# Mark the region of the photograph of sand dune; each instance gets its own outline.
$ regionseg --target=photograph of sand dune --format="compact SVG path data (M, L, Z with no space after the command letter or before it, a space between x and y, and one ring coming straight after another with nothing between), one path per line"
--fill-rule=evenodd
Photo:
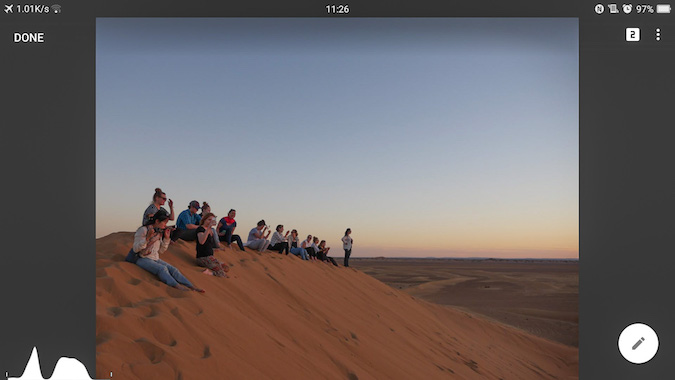
M313 18L98 18L96 44L96 379L578 379L579 167L578 19L384 18L317 19Z

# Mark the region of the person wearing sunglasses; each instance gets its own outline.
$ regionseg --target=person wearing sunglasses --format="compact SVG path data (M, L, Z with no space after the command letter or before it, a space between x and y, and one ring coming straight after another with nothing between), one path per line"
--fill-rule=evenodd
M156 188L153 197L152 204L149 205L144 212L143 215L142 225L145 225L148 221L158 210L162 209L162 207L167 201L167 196L160 188ZM169 218L168 220L173 221L174 219L174 212L173 201L170 199L168 199L168 204L170 209Z
M298 236L298 231L294 228L288 238L288 242L290 247L290 253L300 257L303 260L308 260L308 254L306 250L297 246L299 241Z
M300 248L305 249L309 257L310 262L311 261L317 261L316 252L312 246L313 242L312 237L312 235L308 235L307 239L302 241Z

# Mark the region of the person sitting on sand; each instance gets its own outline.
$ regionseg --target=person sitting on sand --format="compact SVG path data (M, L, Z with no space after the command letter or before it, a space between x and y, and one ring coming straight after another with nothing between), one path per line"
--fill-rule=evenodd
M170 242L170 233L171 229L166 227L169 217L168 213L164 210L160 208L148 221L146 225L139 227L135 234L133 246L126 259L151 273L158 276L161 281L170 286L182 290L193 290L204 294L204 290L194 287L187 278L184 277L178 269L160 259L158 256L166 251Z
M285 252L287 256L289 252L289 246L287 240L289 234L288 230L285 235L282 235L284 229L282 225L278 225L270 241L270 246L267 248L274 251L278 251L281 255Z
M162 206L166 203L167 199L166 195L160 188L156 188L154 193L153 198L152 204L147 207L143 214L142 225L146 225L148 221L158 210L162 209L161 205ZM170 210L169 216L169 220L174 221L174 214L173 201L169 198L168 203Z
M323 256L323 252L320 250L318 246L319 242L319 238L317 236L313 236L311 247L314 251L316 256L319 261L325 261L325 257Z
M334 258L331 257L327 255L330 249L330 247L326 247L326 242L325 240L321 240L318 247L319 249L322 253L325 258L325 260L330 261L333 265L337 267L338 265L334 259Z
M237 225L235 218L236 214L236 210L230 209L228 213L227 217L222 218L219 222L216 228L218 232L219 240L226 242L227 246L231 247L232 240L236 241L237 244L242 251L245 251L244 246L241 239L239 235L235 235L234 232Z
M192 241L196 240L197 236L196 230L199 226L201 218L197 213L200 208L200 204L195 199L189 203L188 208L180 213L177 220L176 227L177 228L171 239L174 240L181 239L187 241Z
M246 246L252 249L256 249L260 252L266 250L270 243L267 237L269 237L270 231L267 231L267 234L264 232L268 229L264 220L260 220L257 224L257 227L252 228L249 233L247 241Z
M316 261L316 252L312 247L312 243L313 243L312 239L312 235L308 235L307 239L302 241L302 242L300 247L306 250L309 257L310 261Z
M203 220L204 215L211 213L211 209L209 204L205 201L204 201L201 208L202 212L199 214L200 220ZM213 242L213 248L217 249L221 249L220 244L220 239L215 239L214 237ZM215 227L212 228L213 232L213 237L218 236ZM214 219L216 219L216 217L214 214Z
M290 253L300 257L303 260L308 260L308 255L306 250L298 247L298 231L294 228L291 232L290 236L288 237L288 241L290 248Z
M210 213L202 213L203 216L197 229L196 258L197 265L206 268L203 273L220 277L228 277L225 272L230 270L226 264L220 262L214 255L214 237L216 236L214 227L216 223L216 218L214 214Z
M347 228L345 232L345 234L341 240L342 240L343 244L343 248L345 252L344 261L344 265L345 267L349 267L349 258L351 254L352 248L353 240L350 235L351 235L351 229Z

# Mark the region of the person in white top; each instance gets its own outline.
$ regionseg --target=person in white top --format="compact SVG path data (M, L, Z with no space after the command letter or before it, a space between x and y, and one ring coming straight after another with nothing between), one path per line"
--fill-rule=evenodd
M312 237L312 235L308 235L307 239L302 241L300 248L305 249L311 261L315 261L317 260L316 256L316 252L312 246L313 242Z
M307 251L303 248L299 248L298 245L298 232L294 228L288 238L288 242L290 247L290 253L300 257L303 260L308 260L308 258Z
M270 240L270 244L268 249L273 251L277 251L281 254L285 253L287 256L289 252L289 244L287 241L290 231L286 231L285 235L282 235L284 229L283 225L278 225L275 231Z
M178 269L160 259L159 255L166 251L170 243L171 228L165 228L170 215L164 210L160 209L149 219L146 225L140 227L135 233L133 246L126 259L153 274L158 276L160 280L168 285L181 290L189 290L189 289L203 293L204 290L194 287L188 279L184 277Z
M351 229L347 228L345 232L345 234L341 240L342 240L343 244L343 248L345 252L344 261L344 265L345 267L349 267L349 258L351 254L352 248L353 240L350 235L351 235Z
M311 247L313 249L318 260L323 262L325 260L325 256L324 258L323 253L318 246L319 242L319 239L316 235L315 237L314 235L313 240Z

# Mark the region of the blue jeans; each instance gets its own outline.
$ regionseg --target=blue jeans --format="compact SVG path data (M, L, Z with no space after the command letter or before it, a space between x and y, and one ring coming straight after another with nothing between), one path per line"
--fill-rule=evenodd
M346 250L348 249L344 249L345 253L344 260L344 265L345 267L349 267L349 258L351 254L352 249Z
M308 258L307 251L304 249L296 247L292 247L294 248L290 248L290 252L295 255L297 256L298 255L304 260L308 260Z
M174 287L179 283L192 288L193 286L180 272L178 269L167 263L161 260L156 260L158 261L142 257L135 262L138 266L153 274L158 276L161 281L170 286Z

